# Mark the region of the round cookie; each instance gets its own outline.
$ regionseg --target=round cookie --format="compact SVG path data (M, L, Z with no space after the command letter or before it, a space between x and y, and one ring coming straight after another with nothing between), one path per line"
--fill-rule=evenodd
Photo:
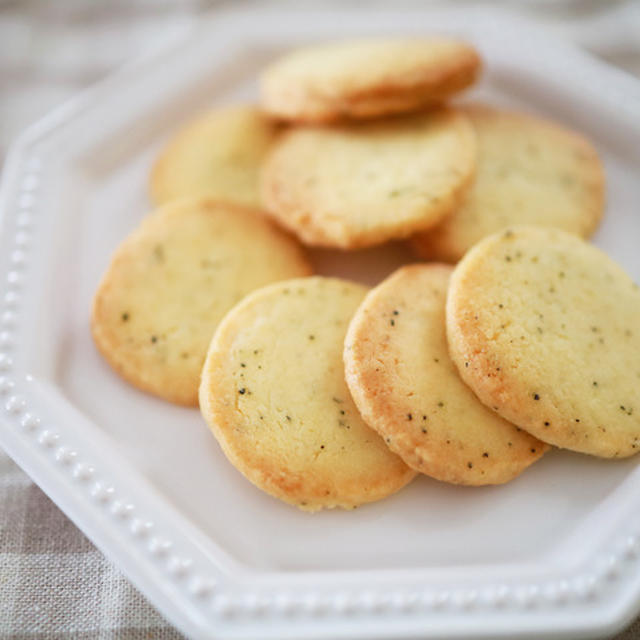
M447 308L447 331L451 356L462 377L483 403L540 439L557 446L604 457L623 457L635 454L640 446L640 290L620 267L597 248L566 232L549 228L517 227L491 236L474 247L457 266L451 280Z
M456 207L472 178L475 165L475 135L467 117L458 110L442 108L426 113L371 122L329 127L301 127L291 130L280 139L266 159L261 178L261 194L267 210L279 223L293 231L303 242L313 245L346 249L370 246L405 236L435 224Z
M310 274L310 269L298 245L253 211L204 199L189 199L168 204L144 220L139 228L129 235L117 249L95 295L92 312L91 327L95 343L110 365L129 382L138 387L177 404L196 405L201 370L209 343L217 324L228 310L249 292L271 282Z
M350 508L385 497L407 484L415 475L363 421L352 400L344 378L342 347L349 320L366 293L366 287L344 280L315 277L273 284L249 295L227 315L214 335L203 370L200 392L201 411L229 460L255 485L273 496L309 511L335 507Z
M204 196L249 206L258 206L258 171L264 157L280 129L255 108L247 106L235 106L211 111L189 122L169 141L156 160L151 173L149 187L152 200L158 205L181 197Z
M452 262L458 261L470 247L486 236L512 225L526 224L555 227L587 238L596 228L602 216L604 205L604 173L597 152L585 138L551 123L529 115L507 112L484 106L474 105L463 108L474 126L477 137L478 154L476 176L460 207L436 226L411 238L413 247L421 257Z
M349 389L364 420L384 438L390 448L414 469L442 481L467 485L501 484L512 479L544 454L548 446L504 420L485 407L462 381L448 353L445 326L445 306L451 266L417 264L401 268L368 293L351 321L345 342L344 358Z
M260 83L262 107L270 114L279 118L304 122L328 122L343 118L370 118L390 114L410 112L445 100L473 83L480 71L481 61L474 47L452 38L426 38L366 39L328 44L297 50L276 61L262 74Z

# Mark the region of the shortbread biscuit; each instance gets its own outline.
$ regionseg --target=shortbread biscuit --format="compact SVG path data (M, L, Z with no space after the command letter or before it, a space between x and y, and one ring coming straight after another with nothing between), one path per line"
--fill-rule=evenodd
M336 507L349 508L382 498L400 489L415 475L363 421L352 400L345 381L342 359L342 347L349 320L367 291L365 287L345 280L315 277L278 283L254 292L229 312L214 335L203 371L200 392L201 411L228 458L252 483L273 496L309 511Z
M570 233L549 228L517 227L490 236L471 250L459 264L452 275L447 306L447 329L451 355L463 379L486 405L540 439L557 446L604 457L624 457L634 454L640 446L640 291L623 269L601 251Z
M412 111L441 102L472 84L480 71L481 63L479 55L471 45L454 39L435 38L369 39L326 44L294 51L272 64L261 76L261 102L265 110L275 117L302 122L328 122L343 118L367 118Z
M169 141L156 160L151 173L149 187L152 200L158 205L180 197L203 196L249 206L258 206L258 171L264 157L280 129L255 108L247 106L237 106L218 109L202 115L188 123Z
M407 236L416 231L434 225L457 206L472 177L475 166L475 135L466 115L450 108L442 108L432 112L371 122L329 127L301 127L291 130L280 139L266 159L261 178L261 191L264 205L279 223L293 231L303 242L313 245L342 248L360 248Z
M467 485L501 484L512 479L544 454L548 446L501 418L483 405L462 381L448 354L445 326L445 306L451 266L416 264L399 269L368 294L352 319L345 342L344 357L347 383L363 419L384 438L390 448L414 469L442 481Z
M253 211L204 199L189 199L168 204L149 217L117 248L95 296L92 314L92 333L97 346L111 366L129 382L138 387L177 404L196 405L200 374L208 346L216 326L226 312L249 292L271 282L310 274L310 269L298 245Z
M529 115L507 112L475 104L464 109L472 122L477 135L478 156L476 176L460 207L436 226L412 238L412 246L421 257L452 262L459 260L469 248L484 237L512 225L532 225L556 227L583 237L589 237L599 224L604 209L604 177L602 165L595 149L585 138L551 123Z

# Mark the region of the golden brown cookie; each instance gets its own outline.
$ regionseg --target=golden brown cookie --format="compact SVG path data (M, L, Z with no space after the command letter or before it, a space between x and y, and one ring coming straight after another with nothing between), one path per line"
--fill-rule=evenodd
M337 507L349 508L385 497L407 484L415 475L362 420L351 398L344 377L342 358L343 341L351 316L366 293L366 287L344 280L314 277L278 283L254 292L229 312L214 335L203 371L200 392L201 411L229 460L255 485L273 496L309 511Z
M364 420L384 438L390 448L411 467L434 478L448 482L467 485L501 484L511 480L544 454L548 446L501 418L482 404L460 378L449 356L445 328L445 306L451 266L417 264L401 268L368 293L352 319L345 342L344 358L349 389Z
M196 405L201 369L211 337L218 323L227 311L250 291L275 281L310 274L310 269L302 252L294 241L272 226L254 211L205 199L188 199L167 205L145 219L138 228L126 238L116 251L94 298L91 326L96 345L111 366L131 384L177 404Z
M472 246L484 237L512 225L527 224L556 227L583 237L591 235L600 221L604 206L604 177L602 165L595 149L585 138L554 124L529 115L504 111L486 106L475 105L464 108L477 134L478 156L476 176L460 207L436 226L413 237L412 244L418 255L425 258L455 262Z
M249 206L258 206L258 171L264 157L280 129L255 108L246 105L215 109L198 117L184 125L166 145L156 160L151 173L149 187L152 200L159 205L181 197L202 196Z
M426 106L442 102L473 83L480 71L481 63L479 55L471 45L454 39L453 38L406 38L366 39L328 44L297 50L276 61L263 74L260 81L262 106L271 115L279 118L304 122L328 122L343 118L369 118L418 110Z
M604 457L624 457L634 454L640 446L640 291L627 274L599 249L566 232L548 228L518 227L492 235L477 245L460 262L452 276L447 306L447 329L451 356L461 375L483 403L538 438L556 446Z
M281 224L292 231L306 244L347 249L364 247L403 237L437 223L457 206L472 178L475 165L475 135L466 115L452 108L441 108L431 112L364 123L327 127L298 127L281 137L266 159L261 178L261 195L268 212Z

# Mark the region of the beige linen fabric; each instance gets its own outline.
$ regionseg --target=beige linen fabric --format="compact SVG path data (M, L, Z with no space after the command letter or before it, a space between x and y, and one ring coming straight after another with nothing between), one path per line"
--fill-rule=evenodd
M0 638L124 638L134 640L177 640L183 637L167 623L119 571L28 478L6 455L0 455Z

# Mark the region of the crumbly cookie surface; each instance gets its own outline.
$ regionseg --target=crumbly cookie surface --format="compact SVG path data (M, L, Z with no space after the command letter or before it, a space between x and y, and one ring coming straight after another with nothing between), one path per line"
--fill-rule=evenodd
M349 320L367 291L365 287L345 280L313 277L278 283L251 294L227 315L214 335L204 368L200 390L201 411L228 458L252 483L273 496L309 511L335 507L349 508L384 497L398 490L415 475L362 420L347 388L342 360L342 347Z
M261 102L266 111L276 117L303 122L328 122L346 118L368 118L412 111L441 102L472 84L479 73L481 65L480 56L470 44L449 38L367 39L326 44L294 51L272 64L261 76Z
M347 381L354 400L365 420L410 467L437 479L457 484L472 485L499 484L511 480L543 455L549 446L504 420L483 405L461 379L448 353L445 326L445 305L451 267L437 264L418 264L402 267L369 293L352 319L345 343L344 355Z
M208 346L216 326L226 312L250 291L275 281L310 274L310 267L296 242L275 228L257 213L243 208L202 199L189 199L169 204L150 215L117 249L95 295L91 321L94 340L99 350L114 369L133 385L178 404L196 405L200 374Z
M256 108L248 106L236 106L217 109L201 115L184 125L169 141L155 161L150 177L150 195L155 204L160 205L180 197L203 196L254 207L259 206L258 185L258 172L264 156L276 138L280 128L267 118Z
M450 352L461 376L487 406L542 440L560 447L604 457L624 457L634 454L640 446L640 290L620 266L595 247L561 230L531 227L518 227L492 235L473 248L457 266L451 280L447 308L447 329Z
M604 209L604 175L602 165L595 148L584 137L536 117L478 105L462 108L470 119L477 136L478 158L475 179L459 207L436 226L412 238L413 247L419 255L425 258L455 262L472 246L484 237L512 225L534 225L556 227L583 237L591 235L599 223Z
M265 208L279 223L288 228L307 244L347 249L364 247L407 236L437 223L458 205L473 176L476 158L475 135L467 117L453 108L441 108L430 112L364 123L327 127L300 127L287 132L273 148L265 162L261 177L261 192Z

